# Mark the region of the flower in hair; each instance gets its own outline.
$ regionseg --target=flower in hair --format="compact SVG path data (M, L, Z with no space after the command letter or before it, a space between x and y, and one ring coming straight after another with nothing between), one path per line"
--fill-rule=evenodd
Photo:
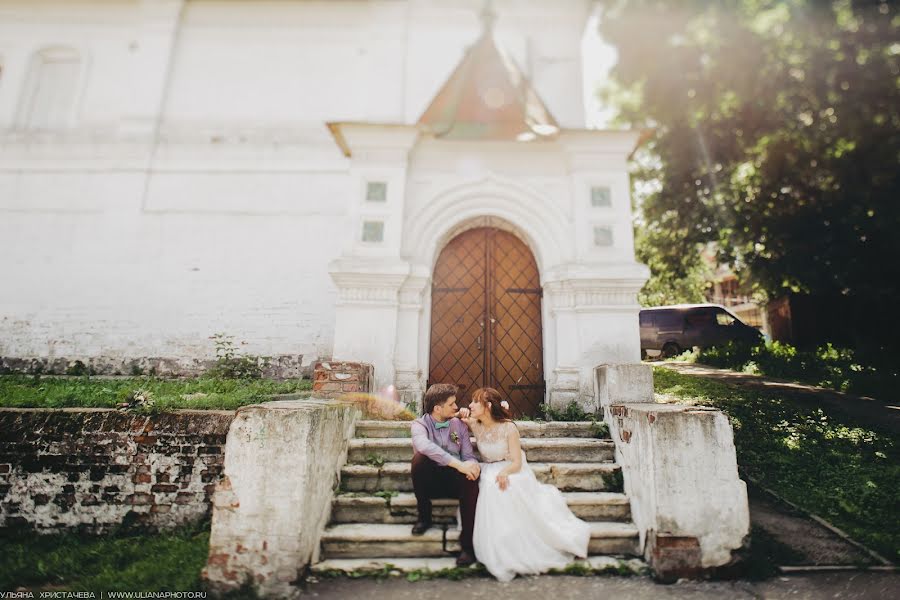
M504 400L500 402L501 407L507 410L509 409L509 403L505 400Z

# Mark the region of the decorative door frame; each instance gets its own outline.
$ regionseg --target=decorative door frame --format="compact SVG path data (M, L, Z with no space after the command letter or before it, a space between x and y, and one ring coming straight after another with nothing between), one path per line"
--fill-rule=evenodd
M531 249L537 264L544 293L542 312L544 374L547 386L545 401L560 408L574 400L587 409L593 409L594 395L593 368L600 364L637 363L640 359L637 293L649 275L648 268L632 260L619 259L601 263L580 263L573 240L575 224L555 200L517 182L492 175L486 178L457 185L412 203L417 208L403 215L401 248L397 257L347 257L332 262L330 270L338 291L334 358L374 363L376 387L395 385L402 401L420 410L429 366L431 310L431 277L438 255L448 241L466 229L486 224L513 232Z
M543 357L543 315L539 272L533 250L516 234L508 229L477 224L456 234L440 252L433 273L429 358L426 377L430 380L436 369L439 379L470 386L461 390L458 399L461 405L466 404L475 388L483 386L495 387L508 399L515 414L537 415L539 404L543 403L546 386ZM434 297L438 285L444 286L441 297ZM538 387L540 391L539 398L534 395Z

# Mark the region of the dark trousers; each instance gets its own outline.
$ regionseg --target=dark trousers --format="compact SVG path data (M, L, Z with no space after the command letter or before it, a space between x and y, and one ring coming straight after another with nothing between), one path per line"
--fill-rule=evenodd
M416 453L412 459L411 471L414 490L417 501L418 517L420 522L432 522L432 498L455 498L459 500L462 525L460 543L462 550L474 553L472 539L476 507L479 489L478 481L469 481L465 475L450 467L442 467L424 455Z

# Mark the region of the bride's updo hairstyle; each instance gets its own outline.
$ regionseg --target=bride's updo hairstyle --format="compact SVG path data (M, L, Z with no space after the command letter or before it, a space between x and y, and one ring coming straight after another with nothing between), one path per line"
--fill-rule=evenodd
M511 421L513 418L512 414L508 408L504 407L501 403L508 405L496 389L488 387L480 388L473 392L472 401L482 404L489 412L495 421Z

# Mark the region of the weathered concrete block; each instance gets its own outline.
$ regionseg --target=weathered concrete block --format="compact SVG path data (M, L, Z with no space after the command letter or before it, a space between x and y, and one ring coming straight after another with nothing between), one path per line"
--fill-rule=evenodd
M213 589L222 592L239 588L245 582L251 582L261 597L291 597L299 592L292 584L317 557L320 538L329 517L333 494L359 412L354 406L331 400L308 399L270 402L239 409L228 433L223 476L215 491L209 559L203 574Z
M634 364L600 365L595 370L597 395L600 407L605 408L613 404L654 402L653 379L653 373L651 365Z
M622 468L626 493L631 499L634 522L640 529L647 559L659 578L692 577L731 562L733 552L742 547L749 530L749 513L746 486L739 478L732 430L727 418L722 412L710 408L661 404L611 404L608 409L610 430L617 447L617 459Z

